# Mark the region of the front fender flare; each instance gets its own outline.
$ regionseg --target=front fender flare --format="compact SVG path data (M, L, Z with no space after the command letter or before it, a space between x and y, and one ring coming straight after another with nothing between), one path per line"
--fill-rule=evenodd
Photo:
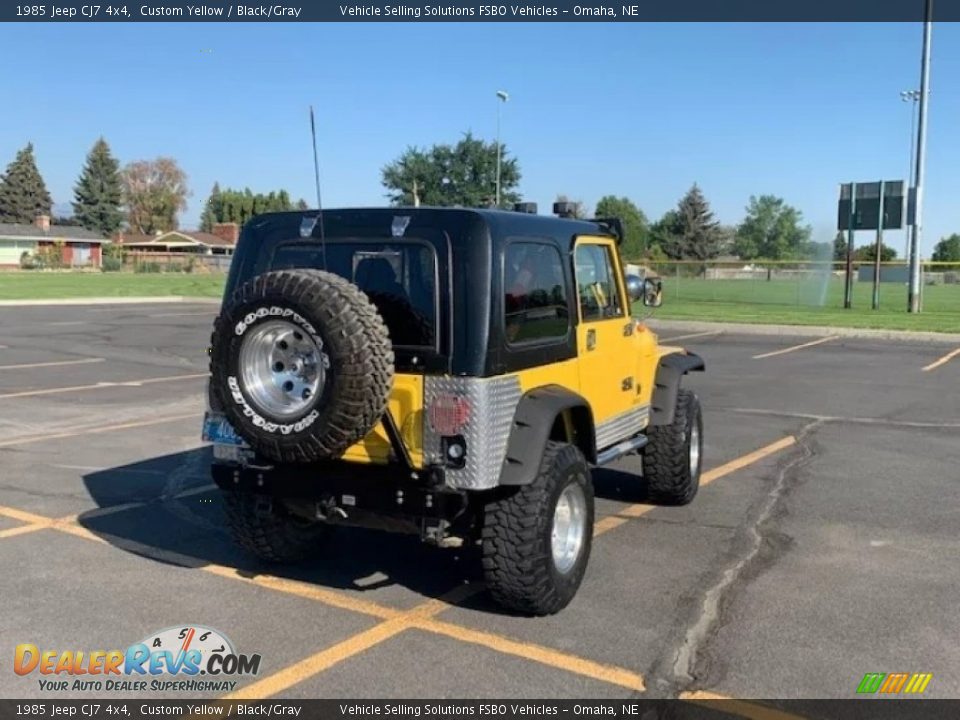
M693 353L676 352L665 355L661 358L657 369L651 403L650 425L654 426L663 425L670 425L674 419L677 397L679 392L682 376L688 372L705 370L705 363L701 357Z

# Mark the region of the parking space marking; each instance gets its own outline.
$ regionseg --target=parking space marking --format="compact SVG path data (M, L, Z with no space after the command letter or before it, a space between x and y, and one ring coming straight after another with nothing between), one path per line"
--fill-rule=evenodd
M922 371L928 372L937 368L945 364L955 357L960 356L960 348L948 353L934 362L922 368Z
M443 635L462 642L479 645L501 653L511 655L576 674L623 687L639 692L645 692L645 683L642 675L623 668L603 664L584 658L542 646L518 641L492 633L476 630L451 623L431 619L414 623L414 627L433 633Z
M0 539L8 538L41 530L48 528L50 524L28 524L0 531Z
M696 338L720 335L725 331L720 330L718 331L709 331L687 334L674 337L660 339L662 343L670 343L678 341Z
M789 353L809 347L818 345L838 339L841 336L829 336L779 350L753 356L752 359L760 359L767 358Z
M778 452L790 447L796 443L796 436L787 436L745 455L703 473L700 479L700 485L705 486L718 479L744 468ZM629 506L596 522L594 528L594 537L599 536L613 529L622 525L632 519L640 517L660 506L638 503Z
M24 364L0 365L0 370L8 370L36 368L75 365L99 363L107 361L105 358L87 358L85 359L34 363Z
M377 617L382 622L237 691L226 698L264 698L293 686L408 629L416 628L526 659L573 673L640 691L646 689L642 675L626 669L608 665L549 648L438 620L434 617L484 589L483 583L461 585L442 597L429 600L405 612L299 581L250 573L110 534L97 534L79 524L79 516L55 519L0 505L0 514L42 529L48 528L179 566L196 568L217 576L250 583L261 587L312 599L328 605ZM701 483L706 484L792 445L797 441L793 436L788 436L703 474ZM622 521L648 513L654 506L638 504L624 508L616 519ZM126 427L157 423L156 420L122 424ZM117 426L105 426L85 431L105 431ZM143 503L130 503L131 508ZM20 530L17 534L34 531Z
M684 692L679 695L680 700L700 705L723 712L736 715L754 720L803 720L803 716L792 714L770 707L751 702L740 700L727 696L707 691L701 691Z
M69 438L89 434L94 434L134 428L145 427L200 417L196 411L188 414L182 414L146 420L99 426L89 426L70 431L66 431L58 433L48 433L22 437L0 442L0 448L45 441L55 439Z
M209 377L209 373L199 373L184 375L168 376L121 382L101 382L90 385L62 387L18 392L14 393L0 394L0 400L7 399L77 392L125 386L130 387L138 387L142 385L188 380Z

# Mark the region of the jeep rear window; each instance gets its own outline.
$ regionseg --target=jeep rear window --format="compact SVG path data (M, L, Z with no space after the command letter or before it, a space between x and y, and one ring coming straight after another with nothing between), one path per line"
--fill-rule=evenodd
M394 346L437 349L437 259L433 247L425 242L409 238L399 241L375 241L351 238L333 239L327 238L325 248L316 242L282 244L275 249L270 265L271 270L306 268L325 269L353 282L368 295L384 319Z

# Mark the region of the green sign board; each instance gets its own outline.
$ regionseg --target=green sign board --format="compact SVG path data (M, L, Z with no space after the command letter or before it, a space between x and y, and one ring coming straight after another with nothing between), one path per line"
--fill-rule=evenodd
M838 230L847 230L851 229L858 230L877 230L881 223L881 207L882 209L882 229L902 229L904 220L904 181L886 181L884 182L850 183L841 185L838 206Z

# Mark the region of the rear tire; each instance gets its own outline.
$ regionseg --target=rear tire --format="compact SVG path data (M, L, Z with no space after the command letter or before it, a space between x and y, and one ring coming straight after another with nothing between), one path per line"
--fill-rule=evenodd
M568 605L580 587L590 555L594 518L594 497L590 472L583 455L577 447L568 443L548 442L534 483L508 491L486 505L482 533L483 566L486 582L495 600L503 606L525 614L544 615L556 613Z
M678 394L674 420L670 425L652 426L648 431L649 443L642 449L643 473L648 487L648 498L655 504L676 506L689 504L694 498L698 490L702 464L703 438L702 415L699 400L693 391L681 389Z
M277 499L270 502L270 498L238 491L223 491L224 507L232 537L239 546L260 559L271 563L284 564L294 563L315 554L329 538L334 529L320 522L312 522L291 514Z

